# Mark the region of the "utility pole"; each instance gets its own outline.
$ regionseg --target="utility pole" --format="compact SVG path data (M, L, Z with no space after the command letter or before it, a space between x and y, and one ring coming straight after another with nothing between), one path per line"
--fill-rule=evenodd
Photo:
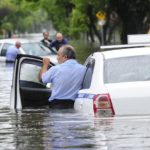
M104 26L106 21L105 20L106 16L105 12L101 11L100 11L96 13L96 17L98 18L98 24L101 28L101 33L102 41L102 45L104 45L104 35L103 26Z

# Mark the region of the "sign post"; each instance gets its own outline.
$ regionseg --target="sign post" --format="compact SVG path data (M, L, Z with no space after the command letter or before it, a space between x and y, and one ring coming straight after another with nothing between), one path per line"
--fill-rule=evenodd
M103 27L106 21L105 22L106 16L105 12L101 11L100 11L96 13L96 17L97 17L99 21L98 20L98 25L101 26L101 30L102 40L102 44L104 44L104 37L103 33L104 35L103 31Z

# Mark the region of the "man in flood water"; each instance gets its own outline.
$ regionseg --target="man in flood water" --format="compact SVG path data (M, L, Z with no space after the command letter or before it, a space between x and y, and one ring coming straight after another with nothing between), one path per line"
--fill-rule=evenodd
M49 46L52 41L53 40L49 39L49 33L50 32L46 31L44 32L43 33L43 39L41 40L42 44L46 46L47 48Z
M16 41L15 45L10 45L12 46L8 47L8 49L6 53L6 62L15 62L15 58L16 60L17 55L19 52L19 48L21 47L21 43L18 41Z
M48 69L48 67L50 62L49 58L43 58L43 65L40 72L39 76L40 80L44 83L51 83L52 85L52 91L51 95L49 99L49 104L50 108L73 108L74 106L74 102L77 96L78 92L81 88L81 86L83 79L85 73L86 67L80 64L76 61L76 53L74 48L70 45L65 45L60 47L57 55L57 59L59 64Z
M52 41L49 46L51 47L49 48L54 48L58 51L61 46L64 45L68 44L68 40L65 38L63 37L65 36L61 35L63 34L58 32L56 35L55 40Z

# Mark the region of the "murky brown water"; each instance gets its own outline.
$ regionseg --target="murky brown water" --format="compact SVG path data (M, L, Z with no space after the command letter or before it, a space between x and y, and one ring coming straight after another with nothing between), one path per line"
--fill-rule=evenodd
M90 116L84 116L73 111L74 110L66 111L51 111L48 109L29 109L17 111L9 109L9 99L12 80L12 75L13 67L6 67L5 63L0 62L0 67L0 150L64 150L83 150L81 149L90 150L150 150L150 116L133 116L127 117L101 118L94 118Z

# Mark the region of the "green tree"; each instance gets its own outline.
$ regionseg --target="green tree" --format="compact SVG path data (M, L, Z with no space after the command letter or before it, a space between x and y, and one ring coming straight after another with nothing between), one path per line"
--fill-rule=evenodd
M48 15L48 19L52 20L53 24L54 25L56 30L60 31L66 35L68 36L69 34L69 29L70 31L69 27L70 25L69 23L73 5L72 4L69 0L41 0L41 7L45 10L47 11Z
M122 43L127 43L127 35L130 34L146 33L150 26L150 14L149 10L150 4L150 0L146 0L142 1L138 0L100 0L102 1L94 0L5 0L0 2L0 28L6 28L6 30L10 30L10 29L14 32L16 29L20 32L30 32L33 27L42 23L47 20L51 20L56 30L62 32L66 36L73 38L79 39L81 35L86 35L88 40L94 42L96 36L100 43L102 43L102 36L105 44L111 44L112 35L115 31L119 29ZM98 26L98 20L96 17L96 13L99 11L104 11L106 14L106 22L104 26L103 25L104 34L101 34L100 29Z
M46 0L41 0L41 6L48 12L49 16L49 18L53 21L54 27L55 25L56 30L59 30L65 34L65 35L77 38L82 34L87 34L87 37L88 35L93 43L94 41L94 35L96 35L101 42L101 36L98 30L96 25L97 23L97 19L95 15L97 11L104 7L104 3L102 0L101 4L99 1L95 0L51 0L52 1Z
M0 32L4 31L9 35L7 36L11 36L11 30L13 27L12 23L8 20L8 16L12 14L15 10L15 4L14 6L11 2L11 0L4 0L6 1L1 1L0 4Z
M0 26L1 30L5 30L7 31L9 35L8 37L11 37L11 33L16 32L16 31L19 33L30 32L33 27L36 26L37 26L47 19L47 13L43 10L41 9L40 4L38 0L34 1L20 0L5 0L0 2Z

